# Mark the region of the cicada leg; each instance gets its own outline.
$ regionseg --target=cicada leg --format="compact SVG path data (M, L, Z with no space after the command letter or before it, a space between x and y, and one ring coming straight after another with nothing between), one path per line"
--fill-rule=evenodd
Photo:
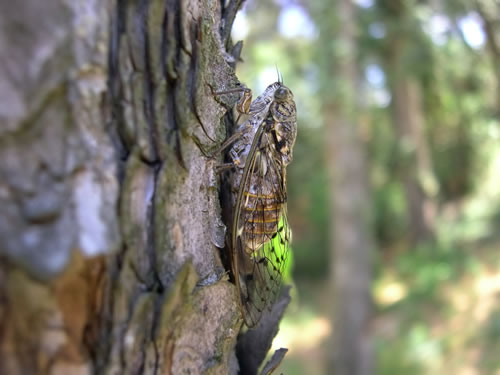
M246 87L242 87L223 91L215 92L210 85L213 95L223 95L242 92L243 94L240 98L235 106L235 109L238 114L236 120L237 125L242 115L248 115L250 111L250 107L252 100L252 91ZM247 129L243 129L235 133L229 137L223 142L221 146L217 148L215 152L211 154L210 158L215 159L217 155L221 153L244 135ZM217 172L221 172L232 168L238 165L238 158L232 155L233 163L229 163L223 164L217 167Z
M222 163L224 164L220 164L215 167L216 169L216 173L220 174L226 171L233 169L235 166L235 164L233 163Z
M250 110L250 106L252 101L252 91L249 89L245 87L240 87L242 88L237 88L224 91L216 92L215 91L214 95L223 95L227 94L243 92L243 94L236 105L236 107L237 111L241 114L249 114Z
M217 166L216 169L217 173L221 173L227 170L228 170L232 169L241 165L241 162L237 151L233 149L229 151L231 159L233 160L233 162L227 163L222 164ZM221 152L231 144L241 137L244 133L245 132L238 132L231 137L226 140L223 145L226 147L222 147L218 150L219 154ZM235 136L238 136L233 139L229 139ZM226 146L225 143L229 143Z
M200 150L204 156L210 159L216 159L217 155L219 155L226 149L243 136L247 130L248 129L244 129L237 132L226 139L215 151L211 152L206 151L201 145L200 141L196 138L193 138L193 139ZM233 166L233 163L229 163L232 164Z

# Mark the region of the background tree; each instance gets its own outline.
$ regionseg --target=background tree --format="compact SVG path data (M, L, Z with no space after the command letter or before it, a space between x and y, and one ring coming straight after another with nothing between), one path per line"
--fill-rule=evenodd
M498 241L495 234L498 230L499 189L495 181L498 174L498 126L495 68L483 19L474 2L441 0L396 2L353 0L355 18L336 19L334 11L341 1L249 1L235 22L235 35L242 35L248 43L241 54L246 63L239 66L238 75L251 87L260 87L275 78L276 64L297 100L299 132L289 173L289 212L293 230L294 280L297 287L297 297L284 321L278 339L291 349L283 365L286 374L325 374L333 353L324 343L344 331L330 314L331 286L327 265L332 227L329 223L353 218L333 218L327 202L337 199L335 190L328 182L329 168L338 166L323 156L341 151L333 150L328 140L334 135L340 143L345 134L328 126L340 120L336 112L326 112L335 98L345 99L344 86L352 87L356 101L354 124L361 141L360 148L367 160L366 177L372 192L367 212L371 210L377 251L373 253L373 280L369 285L375 304L369 327L365 332L373 346L373 371L380 374L465 373L488 374L498 372L498 304L495 296L498 291ZM346 29L355 28L354 44L356 83L336 74L345 44L340 42ZM481 1L489 19L498 20L498 7L490 1ZM354 284L360 282L358 273L352 273L346 281ZM344 360L348 361L353 352L346 351ZM340 104L340 115L348 107ZM457 324L468 329L456 331ZM343 199L350 199L351 191Z
M374 245L372 234L372 207L369 183L369 170L366 158L366 150L362 138L361 115L361 99L357 93L359 69L357 62L357 45L356 8L351 0L337 2L334 7L326 6L317 10L317 19L322 31L320 45L328 51L318 51L322 64L323 83L321 87L323 110L323 119L327 138L326 155L330 178L330 223L329 227L330 239L330 280L334 303L331 313L331 319L335 327L332 352L330 356L329 372L340 374L371 374L373 370L373 352L370 329L370 323L372 311L370 286L372 281L372 265Z
M491 1L475 0L474 2L473 9L477 11L482 20L484 31L486 35L487 43L491 59L492 68L497 82L496 94L497 102L497 108L500 108L500 68L498 62L500 59L500 33L498 25L500 14L500 4Z
M433 238L433 222L435 215L435 209L432 197L435 192L435 185L432 162L425 132L425 119L422 95L421 78L432 61L414 17L413 2L395 1L379 1L377 5L386 26L387 33L384 48L380 50L382 59L386 68L392 100L391 105L392 119L398 141L397 146L398 171L400 174L407 204L409 240L414 244ZM423 60L427 61L426 65L418 64Z

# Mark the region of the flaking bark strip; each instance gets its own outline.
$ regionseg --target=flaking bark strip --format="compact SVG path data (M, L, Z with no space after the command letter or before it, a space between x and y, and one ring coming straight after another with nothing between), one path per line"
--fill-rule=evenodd
M168 0L168 3L166 11L166 32L165 30L166 39L163 43L164 49L164 52L161 54L164 55L166 68L167 77L169 80L173 80L177 79L177 73L176 68L178 45L177 30L178 30L176 25L177 13L175 4L177 0Z
M124 360L123 374L142 374L145 366L146 352L146 347L151 339L151 334L154 316L154 299L159 297L154 293L147 293L139 295L134 304L131 318L127 325L127 328L123 337L123 362Z
M176 323L177 319L183 315L183 309L188 306L191 300L193 291L198 280L198 276L195 269L190 261L187 261L179 272L174 282L166 293L165 298L161 303L152 338L153 342L149 344L153 346L147 350L149 356L158 353L159 358L157 365L160 373L169 373L166 367L169 363L165 360L169 357L165 355L166 351L171 350L172 342L175 342L174 332L178 327ZM156 362L156 359L150 358L146 358L147 362Z
M144 99L145 93L145 86L144 82L145 78L145 74L138 72L134 72L131 76L130 82L132 97L132 103L131 103L133 110L133 120L135 124L135 132L136 144L141 151L141 158L150 163L154 162L156 156L152 138L152 134L150 129L150 125L146 115Z
M149 237L149 228L153 225L151 216L149 212L153 203L154 181L154 169L141 161L136 150L127 160L125 177L122 186L122 192L120 202L121 228L122 239L125 251L128 249L131 265L135 270L140 281L149 287L153 286L156 280L151 270L153 265L149 251L133 251L136 249L150 249L149 241L153 240Z
M241 375L255 375L265 358L272 345L272 341L279 331L279 324L291 299L290 294L291 286L284 286L280 295L270 311L266 310L257 326L253 329L248 331L239 337L236 351L239 362L242 368Z
M148 39L151 76L151 81L155 86L155 90L158 89L158 83L161 82L164 77L164 63L162 53L162 42L163 44L165 30L164 25L166 14L165 0L151 0L148 10L147 25L147 35Z
M271 375L278 367L281 363L285 356L288 350L289 349L283 348L279 348L281 349L276 350L272 357L264 366L260 374L261 375Z

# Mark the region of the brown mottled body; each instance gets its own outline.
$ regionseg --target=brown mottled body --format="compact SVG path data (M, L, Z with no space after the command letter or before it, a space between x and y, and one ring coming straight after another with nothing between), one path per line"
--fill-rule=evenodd
M248 110L249 118L236 129L236 134L240 135L229 150L229 154L235 167L230 175L230 184L232 189L233 217L232 235L233 271L241 294L245 321L249 327L257 323L264 308L271 306L279 290L290 238L286 216L286 166L292 161L292 150L296 136L296 108L291 91L279 81L268 87L261 95L252 102ZM270 243L277 235L283 248L278 253ZM282 221L284 226L278 227Z

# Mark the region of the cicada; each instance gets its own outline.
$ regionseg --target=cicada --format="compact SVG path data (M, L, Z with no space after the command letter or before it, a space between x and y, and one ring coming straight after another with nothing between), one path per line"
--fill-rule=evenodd
M237 126L232 138L233 142L228 153L232 167L229 176L229 184L231 191L232 219L230 238L232 268L236 286L239 292L244 321L248 327L254 327L258 322L264 310L272 306L281 288L282 280L290 253L291 232L288 223L286 205L287 200L286 179L286 167L292 160L292 151L297 134L296 107L291 90L279 81L268 86L264 92L252 102L250 89L244 89L237 109L245 120Z

